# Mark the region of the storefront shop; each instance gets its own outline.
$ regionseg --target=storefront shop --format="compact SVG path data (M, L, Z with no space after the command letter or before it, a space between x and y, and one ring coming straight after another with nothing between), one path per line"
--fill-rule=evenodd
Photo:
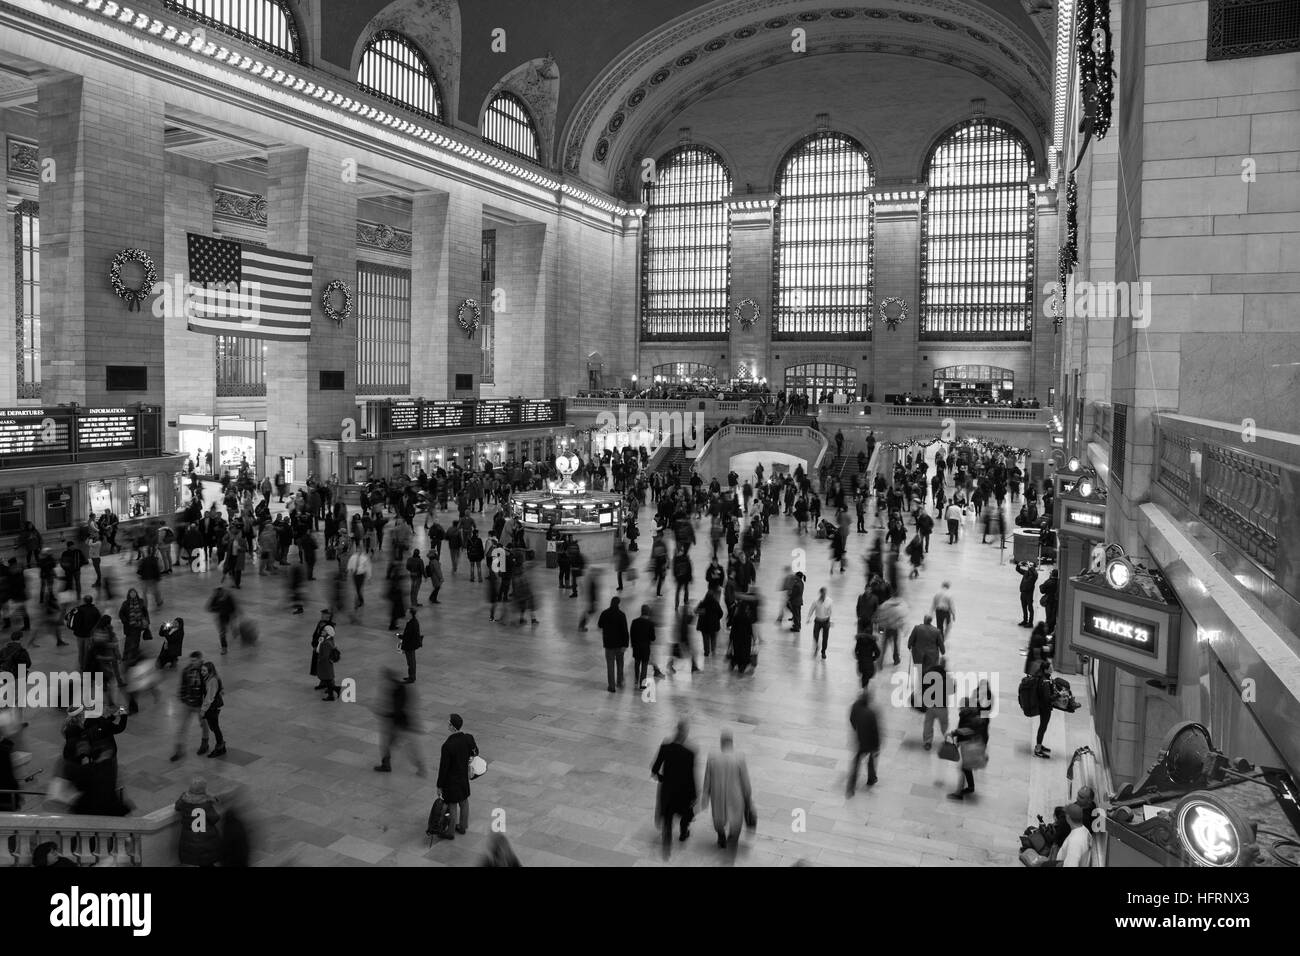
M486 460L496 467L522 466L526 462L552 461L557 454L574 446L573 430L565 423L563 400L523 400L435 401L371 403L359 410L360 433L369 437L354 442L315 438L312 443L316 474L337 475L343 484L360 484L375 478L416 477L422 469L428 474L451 467L479 470Z
M254 478L258 477L265 452L266 422L245 420L241 418L191 415L178 415L176 424L180 451L186 455L186 469L192 462L195 472L217 478L237 475L241 464L246 462Z

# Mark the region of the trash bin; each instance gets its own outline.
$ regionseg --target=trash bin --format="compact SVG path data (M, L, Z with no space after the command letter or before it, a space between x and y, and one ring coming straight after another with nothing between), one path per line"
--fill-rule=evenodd
M1039 561L1039 553L1040 535L1039 530L1034 528L1019 528L1014 531L1013 542L1013 554L1015 562L1030 561Z

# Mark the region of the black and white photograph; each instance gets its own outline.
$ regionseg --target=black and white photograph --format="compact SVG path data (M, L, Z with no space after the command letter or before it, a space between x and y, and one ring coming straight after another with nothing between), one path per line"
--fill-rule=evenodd
M296 909L312 932L334 897L372 912L410 882L394 868L547 868L527 896L606 893L582 871L673 868L679 876L641 874L624 929L639 928L640 888L658 916L765 898L757 884L680 883L687 870L885 869L884 916L906 895L958 928L1068 917L1067 896L1087 901L1088 931L1191 930L1228 946L1240 930L1283 931L1280 870L1300 863L1300 0L428 0L0 0L0 870L0 889L34 894L4 919L17 930L114 929L101 939L192 939L178 918L239 888L249 920ZM473 880L474 922L523 914ZM778 898L821 892L794 873ZM300 870L290 886L253 871Z

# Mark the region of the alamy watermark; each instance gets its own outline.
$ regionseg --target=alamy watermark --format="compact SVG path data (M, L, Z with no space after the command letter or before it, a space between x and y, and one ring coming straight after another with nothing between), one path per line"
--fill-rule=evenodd
M1044 284L1043 291L1047 314L1065 318L1130 319L1134 328L1145 328L1151 325L1153 306L1151 283L1147 281L1119 282L1074 281L1072 277L1063 288L1059 282L1053 281Z
M0 671L0 708L54 708L65 709L84 706L86 717L93 718L103 717L105 702L104 674L99 672L57 672L29 671L26 666L19 664L16 674Z
M643 431L659 437L660 443L682 448L687 459L695 459L704 440L705 420L703 412L664 411L653 410L648 413L639 409L629 409L628 405L620 403L616 411L602 411L597 415L596 429L607 432L631 432Z

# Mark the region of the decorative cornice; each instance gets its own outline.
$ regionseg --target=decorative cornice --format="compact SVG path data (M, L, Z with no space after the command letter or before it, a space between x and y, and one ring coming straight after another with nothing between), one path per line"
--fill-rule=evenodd
M39 176L40 164L38 147L36 143L12 137L7 137L6 145L7 169L9 174L20 178L35 179Z
M410 255L412 250L412 232L397 229L385 224L358 220L357 225L357 245L373 248L400 255Z
M215 187L213 191L214 195L214 218L247 223L263 228L267 227L267 206L265 197L259 194L252 194Z
M178 26L147 13L120 6L112 0L62 0L61 7L76 8L101 30L93 36L62 20L36 16L21 8L1 8L7 15L58 26L59 30L72 30L89 43L111 47L116 54L155 62L160 50L179 50L200 59L207 68L203 74L191 70L193 76L202 76L205 83L248 97L248 93L236 84L240 78L253 79L263 85L277 87L303 100L301 113L311 114L307 107L337 107L339 113L351 113L353 121L369 123L376 132L409 137L406 148L414 153L423 145L422 162L432 158L451 167L452 176L463 171L454 167L472 164L487 172L495 171L517 183L554 194L550 201L558 202L567 195L590 209L621 217L634 215L627 205L610 200L598 192L555 177L536 167L516 162L452 136L436 124L424 125L406 116L396 114L358 98L358 91L347 83L303 67L313 78L295 74L230 46L205 38L202 33L184 24ZM117 38L110 38L102 28L104 22L132 33L129 45ZM393 145L380 137L373 147L382 151ZM347 93L315 81L322 78L347 89ZM253 95L259 107L269 102ZM492 179L478 184L492 189ZM222 76L222 66L234 76Z

